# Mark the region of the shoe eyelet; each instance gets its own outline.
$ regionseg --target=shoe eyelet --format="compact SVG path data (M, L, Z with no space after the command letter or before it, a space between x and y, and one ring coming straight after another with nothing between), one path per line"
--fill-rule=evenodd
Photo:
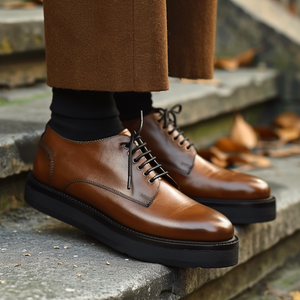
M132 160L133 164L136 164L137 162L134 157Z
M147 172L143 172L143 176L146 177L150 176L149 175L149 172L148 174L144 174Z
M140 168L139 164L136 168L140 171L142 171L142 168Z
M122 145L121 145L124 149L128 150L129 148L124 144Z
M190 151L191 147L189 149L188 146L186 146L185 149L187 152Z
M178 146L181 147L183 147L184 144L182 142L178 142Z
M175 142L177 142L177 138L176 140L174 136L173 135L172 140Z
M157 119L155 119L156 124L160 125L161 121L160 119L160 121Z
M154 184L154 181L151 181L151 177L149 180L148 178L148 183L152 185Z

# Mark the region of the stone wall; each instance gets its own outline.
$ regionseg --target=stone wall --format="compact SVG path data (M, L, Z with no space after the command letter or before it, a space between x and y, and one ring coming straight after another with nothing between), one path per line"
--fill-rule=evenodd
M257 65L265 65L269 67L277 69L281 74L279 82L282 97L287 101L293 101L300 98L300 18L293 16L279 4L270 0L219 0L217 30L216 53L216 57L232 57L252 47L260 45L265 45L265 50L258 54L254 64Z

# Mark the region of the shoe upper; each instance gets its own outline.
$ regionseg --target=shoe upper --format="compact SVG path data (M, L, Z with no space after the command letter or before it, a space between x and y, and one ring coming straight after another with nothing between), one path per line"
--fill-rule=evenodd
M48 126L40 141L37 154L34 163L33 173L36 179L51 187L76 198L100 211L121 224L134 230L157 237L180 240L199 241L224 241L232 238L234 230L229 220L219 212L195 202L175 188L164 174L148 162L150 156L144 154L147 150L144 146L138 147L138 142L134 141L137 150L132 152L132 165L128 163L131 136L128 130L122 131L119 135L100 140L87 142L72 141L59 136ZM128 189L128 170L131 166L131 179L130 189Z
M170 118L167 110L158 109L144 117L144 126L141 133L142 138L148 145L152 149L153 153L179 186L182 192L190 197L239 200L246 200L265 199L270 197L270 189L267 183L261 179L257 177L220 168L210 163L199 156L195 148L182 134L180 130L176 125L176 119L173 111ZM122 122L130 130L134 130L137 126L138 120Z

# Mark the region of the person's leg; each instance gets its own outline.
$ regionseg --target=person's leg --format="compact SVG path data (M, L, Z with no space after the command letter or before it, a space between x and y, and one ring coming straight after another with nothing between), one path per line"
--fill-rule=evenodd
M146 116L153 111L153 107L152 94L149 92L120 92L112 94L115 100L116 106L120 114L121 121L127 121L136 119L140 118L141 111L143 111L143 115Z
M71 140L82 141L91 141L101 139L119 134L124 129L119 118L119 113L116 107L112 92L83 91L53 88L53 96L52 103L50 108L52 112L51 118L48 124L56 132L60 135Z
M196 202L180 192L177 185L151 154L140 137L141 128L131 133L126 129L120 132L121 128L110 93L86 91L146 91L163 90L168 89L166 27L166 0L130 1L116 0L112 1L44 0L45 14L46 47L48 70L48 83L56 88L51 108L53 115L40 140L33 168L26 185L25 201L39 210L85 231L116 250L142 260L180 267L224 267L236 264L238 257L238 240L234 235L234 228L228 219L220 213Z
M153 153L179 185L182 192L199 202L219 210L227 216L233 223L252 223L272 220L276 217L275 198L270 197L270 189L267 183L260 179L249 175L235 173L228 170L218 168L202 159L197 153L190 141L186 139L176 124L176 114L182 110L179 106L170 110L152 108L152 102L147 95L147 104L139 104L138 97L142 100L144 96L137 93L132 94L116 93L114 95L118 109L122 118L123 125L131 130L135 130L138 125L138 114L131 114L132 119L126 118L128 108L134 105L136 113L146 106L142 138L153 151ZM213 68L216 22L216 16L217 0L205 0L199 1L189 0L185 1L179 0L167 0L168 12L168 33L169 74L174 77L196 79L210 79L213 75Z

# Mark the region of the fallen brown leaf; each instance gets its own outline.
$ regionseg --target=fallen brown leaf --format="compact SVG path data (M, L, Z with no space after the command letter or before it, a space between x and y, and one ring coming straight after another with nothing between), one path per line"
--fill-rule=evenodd
M1 6L4 6L2 7L8 9L25 8L32 8L37 6L37 4L36 2L32 2L16 1L12 1L10 2L5 3Z
M295 3L291 2L293 3L289 3L288 9L290 13L294 15L298 15L299 11L298 5L299 4Z
M257 136L255 132L252 127L248 124L240 114L235 115L235 119L231 132L231 139L237 143L249 149L252 149L256 147L258 141Z
M222 57L224 58L216 58L214 64L215 68L219 68L231 71L236 69L240 67L250 66L252 64L257 53L261 52L264 48L264 45L259 45L261 46L251 48L245 51L234 57L230 58Z
M202 85L211 85L218 86L222 85L222 83L219 79L215 78L206 80L204 79L191 79L181 78L181 82L186 83L196 83Z
M283 128L300 128L300 118L296 113L292 112L284 112L279 115L273 120L273 124L276 126Z
M199 150L198 151L198 155L207 160L210 160L210 158L212 155L211 150L209 149L201 149Z
M233 71L239 68L239 63L236 58L219 58L221 59L216 59L214 65L215 68L224 69L229 71Z
M258 134L259 138L259 139L264 140L271 140L278 139L278 135L275 131L274 129L267 127L259 126L255 126L257 127L253 127L254 131Z
M258 168L267 168L272 166L271 161L267 158L263 156L256 155L250 154L241 154L241 157L250 164Z
M20 264L18 264L13 267L18 267L22 265Z
M300 292L298 291L294 291L296 292L290 292L289 295L293 297L293 300L300 300Z
M300 146L293 146L293 147L282 149L272 149L263 151L263 154L271 157L275 157L279 158L282 157L286 157L296 155L300 155Z
M228 137L222 137L224 138L220 138L215 144L215 147L225 152L232 152L251 153L247 148Z
M227 156L229 155L220 150L216 147L211 147L210 150L213 155L219 159L225 161L227 160L229 156Z
M226 160L222 160L215 156L211 156L210 159L213 164L219 167L224 168L227 166L228 166L228 162Z
M279 142L283 144L287 143L288 142L294 141L298 139L299 139L300 135L300 130L297 128L291 128L293 127L289 128L275 129L276 134L279 136Z
M228 157L227 162L231 165L241 165L248 164L248 161L242 157L238 154L237 155L233 155L229 156L229 159Z
M249 49L237 56L236 59L238 61L239 65L239 67L246 66L247 66L251 65L258 51L258 48L253 48Z

